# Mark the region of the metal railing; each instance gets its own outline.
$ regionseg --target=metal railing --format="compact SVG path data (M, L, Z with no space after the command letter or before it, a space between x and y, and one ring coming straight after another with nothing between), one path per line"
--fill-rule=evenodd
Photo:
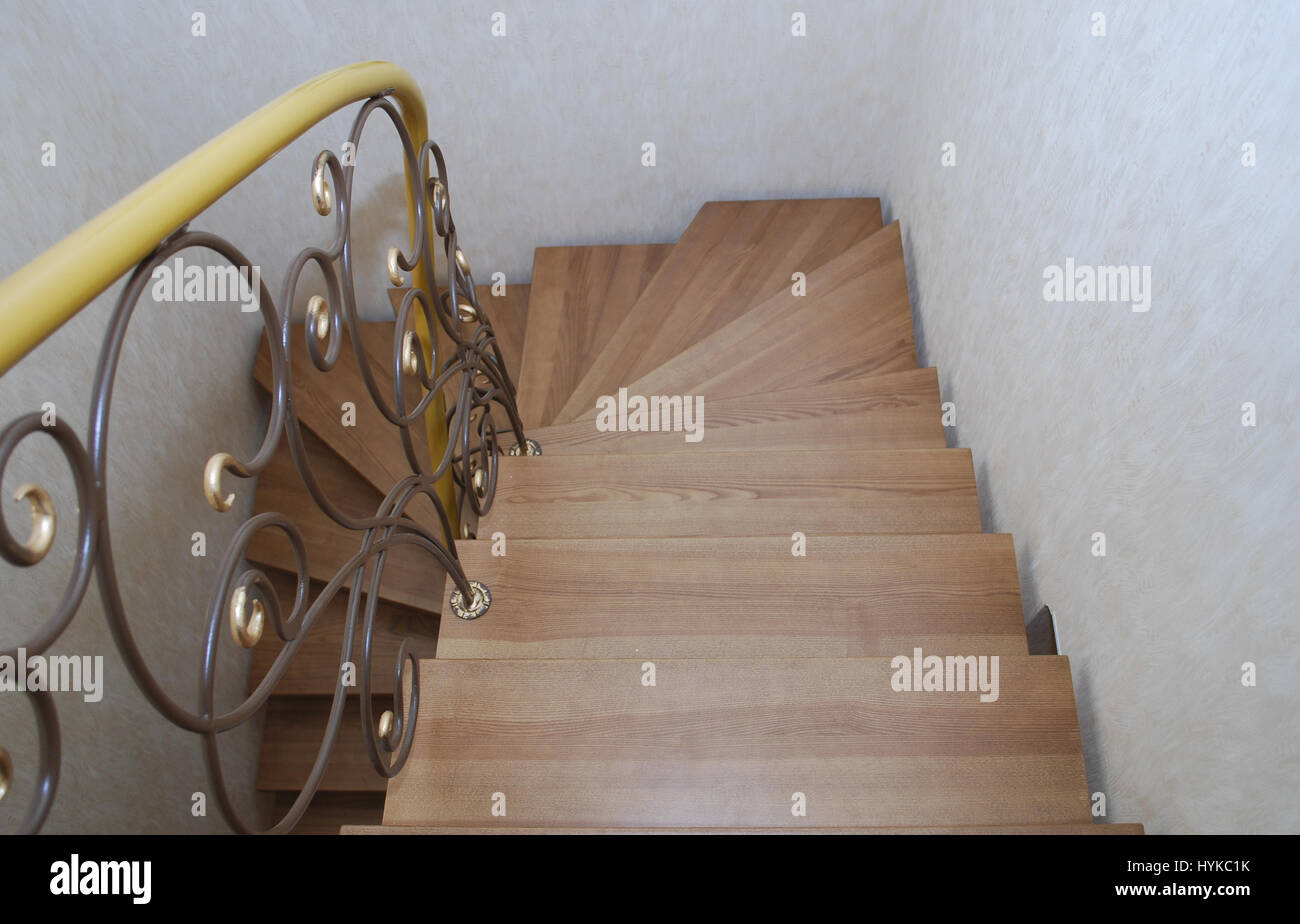
M22 643L0 656L38 655L50 648L73 620L94 577L115 642L134 680L154 708L175 725L199 735L217 804L235 831L254 832L229 795L221 767L220 738L264 708L317 621L340 592L348 599L339 666L359 660L353 642L360 626L359 704L365 741L375 772L389 778L401 770L411 746L419 695L418 659L405 642L399 651L393 708L374 718L371 645L387 554L411 545L429 556L431 580L446 570L455 615L476 619L490 604L490 591L464 574L455 551L461 510L486 513L494 495L501 444L493 410L503 410L514 454L540 452L524 434L512 382L457 238L446 167L440 148L426 138L425 109L411 76L391 64L373 62L341 68L308 82L255 113L135 191L0 284L0 375L109 286L127 277L106 332L93 385L86 442L61 417L47 427L39 411L17 417L0 431L0 478L19 443L39 431L55 439L74 477L77 506L75 562L52 615ZM222 478L256 478L284 440L312 500L335 522L357 535L356 551L313 598L307 564L311 553L296 525L280 513L256 513L240 526L222 558L206 617L198 702L192 710L172 699L155 678L134 639L115 574L107 479L110 410L119 357L134 310L157 268L182 250L199 249L238 268L252 265L237 247L217 235L189 228L189 222L273 155L329 114L361 101L348 141L358 147L367 121L378 113L393 123L404 151L410 241L388 250L388 281L405 290L397 309L392 355L393 394L384 394L370 365L354 287L350 229L353 169L328 149L315 157L309 193L318 214L333 217L332 241L325 247L307 246L291 261L278 301L259 281L258 305L271 356L271 412L260 446L250 459L216 452L202 474L203 490L212 508L227 512L234 501ZM370 400L399 434L411 472L394 484L370 517L350 517L324 490L313 470L295 410L290 363L293 336L303 336L312 365L325 372L332 370L349 338ZM269 627L285 643L259 685L234 708L217 712L215 689L219 645L252 648ZM36 787L20 831L38 831L52 808L60 772L60 739L53 697L47 691L28 691L41 747ZM25 542L15 538L0 509L0 556L12 567L34 567L47 556L56 530L55 500L41 485L25 484L16 496L30 504L33 525ZM295 600L283 607L266 572L249 565L244 555L252 538L267 529L287 536L297 564ZM341 668L327 724L307 781L290 809L267 831L278 834L292 829L307 809L330 759L348 699ZM405 512L421 496L436 507L441 536ZM10 758L0 747L0 799L12 781ZM435 247L440 243L446 264L446 285L440 290L435 281ZM422 464L411 430L427 430L430 462ZM308 292L303 281L308 266L319 270L324 290ZM306 319L293 322L290 309L307 296Z

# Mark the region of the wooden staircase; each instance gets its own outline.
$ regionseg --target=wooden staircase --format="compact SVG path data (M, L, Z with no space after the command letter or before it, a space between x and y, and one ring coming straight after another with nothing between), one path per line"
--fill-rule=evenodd
M453 617L443 579L425 556L395 552L382 589L374 656L391 664L403 637L421 641L420 706L408 765L387 787L368 764L355 708L349 711L324 784L300 830L354 833L825 832L890 833L1141 833L1141 825L1093 825L1068 659L1028 654L1013 539L983 532L971 452L946 446L936 371L918 368L899 225L883 226L878 199L709 202L675 244L538 248L531 286L510 286L504 298L479 290L518 385L520 414L542 457L502 457L494 506L458 550L466 575L491 589L491 608L474 622ZM320 374L295 347L295 383L307 449L330 492L368 513L406 465L396 433L371 410L348 348L332 373ZM336 683L345 604L339 601L294 663L268 708L258 786L285 806L307 778ZM259 479L257 508L287 514L307 536L313 579L328 580L356 541L319 512L287 457ZM633 395L703 395L703 440L689 443L681 432L607 432L597 429L597 400L624 387ZM971 687L895 691L898 656L912 664L915 652L997 665L994 700ZM293 593L293 550L268 535L248 551ZM270 639L254 650L254 686L279 647ZM359 420L344 428L337 407L354 400ZM392 325L376 324L375 345L392 343ZM392 697L392 673L380 671L378 694ZM433 523L433 507L410 515ZM269 382L264 356L254 374Z

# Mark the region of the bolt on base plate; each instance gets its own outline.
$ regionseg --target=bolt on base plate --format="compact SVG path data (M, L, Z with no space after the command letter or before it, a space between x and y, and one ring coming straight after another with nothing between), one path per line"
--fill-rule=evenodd
M469 584L473 595L469 607L465 605L464 596L460 589L453 589L449 599L450 606L454 614L461 619L472 620L479 618L487 611L491 603L491 595L489 589L479 581L471 580Z
M535 440L528 437L525 441L525 447L522 451L520 444L516 443L509 448L508 455L513 456L518 456L522 455L531 456L539 456L543 453L540 444Z

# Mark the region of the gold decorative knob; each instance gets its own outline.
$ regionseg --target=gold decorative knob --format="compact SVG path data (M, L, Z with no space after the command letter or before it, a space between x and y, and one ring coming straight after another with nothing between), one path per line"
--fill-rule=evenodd
M475 493L480 498L484 497L486 488L486 476L485 471L481 468L477 468L473 471L472 478L472 483Z
M472 274L469 262L462 249L457 247L454 254L456 263L460 269L467 277Z
M433 215L436 229L439 236L445 237L447 232L447 219L448 197L445 185L437 178L432 178L429 184L429 192L433 210Z
M479 316L477 308L472 303L467 300L457 299L457 314L459 319L463 322L469 323L477 321Z
M387 271L390 282L397 287L401 287L405 286L406 282L399 265L399 261L401 256L399 248L395 247L390 247L387 253Z
M262 602L255 598L249 603L249 596L245 587L238 587L232 596L229 612L231 633L235 643L244 648L253 648L260 640L264 627L265 612Z
M307 306L307 327L317 340L323 342L327 340L330 330L330 320L327 303L321 295L313 295L310 299Z
M246 478L249 473L240 462L228 453L221 452L213 455L206 464L204 475L204 492L209 505L219 512L224 512L230 509L236 496L232 493L223 496L221 478L223 470L228 470Z
M32 527L28 540L23 546L23 560L28 564L35 564L43 559L51 547L54 539L57 523L57 516L51 496L42 486L31 483L20 485L13 498L18 501L26 500L31 508Z
M386 710L380 716L378 722L378 735L381 740L386 740L392 733L395 721L394 711Z
M417 335L414 331L407 331L403 337L402 360L402 369L408 374L416 376L419 372L419 357L418 353L419 347Z
M13 765L9 754L6 749L0 747L0 801L3 801L9 790L13 777Z
M322 216L327 215L333 210L333 195L327 179L328 152L322 152L317 158L314 165L312 175L312 192L313 204L317 212Z

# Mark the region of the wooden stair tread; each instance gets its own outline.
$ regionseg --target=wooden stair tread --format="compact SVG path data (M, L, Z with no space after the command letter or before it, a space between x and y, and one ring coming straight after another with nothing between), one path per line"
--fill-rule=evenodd
M510 538L722 537L789 534L795 528L809 534L940 533L981 532L981 517L970 451L957 449L882 451L775 451L744 454L705 451L691 446L676 454L505 457L500 460L496 499L478 535L502 531Z
M493 326L506 369L517 385L523 359L527 328L530 322L532 289L529 283L508 284L503 294L493 296L491 284L476 285L475 289L480 305L486 313Z
M561 420L577 418L602 394L610 393L661 364L778 291L790 292L793 272L809 274L882 226L879 200L862 198L710 202L702 207L602 351L591 364L556 418Z
M783 388L792 388L917 368L912 321L899 224L894 222L844 252L808 275L808 296L798 297L785 290L754 306L730 323L675 355L672 359L626 385L630 394L649 395L701 394L707 401ZM581 410L580 418L594 418L598 412L594 401Z
M311 695L332 696L339 680L348 602L346 594L338 594L330 601L309 632L301 638L298 651L275 687L275 695ZM372 643L372 677L374 694L392 695L400 647L405 640L424 644L430 653L435 650L438 617L381 600L377 604ZM250 694L266 675L285 644L269 630L253 649L249 683ZM296 581L290 574L269 568L267 572L287 619L296 591ZM353 633L352 662L361 670L364 614L361 610ZM314 580L309 591L314 600L324 585ZM348 694L355 695L359 687L347 687Z
M275 696L268 702L262 728L262 742L256 786L261 791L300 792L306 782L326 728L331 706L330 697L305 697ZM350 700L345 704L343 717L320 788L321 792L385 792L387 781L373 768L364 741L358 700ZM376 696L373 702L378 718L379 712L392 706L391 697Z
M364 532L345 529L322 511L303 482L286 441L282 441L267 468L259 475L254 503L254 513L276 512L285 516L299 529L305 543L310 578L328 582L360 550ZM444 574L434 557L409 545L394 547L386 559L380 598L425 612L438 612ZM303 431L303 441L310 466L327 497L348 516L373 516L383 499L372 486L310 431ZM290 544L278 529L261 529L249 541L246 557L251 561L295 574L297 565ZM426 511L420 520L434 518L432 503L419 498L411 506L412 512ZM345 586L352 585L350 573Z
M338 833L346 835L414 835L437 836L478 835L614 835L625 834L670 835L704 834L723 835L790 834L813 835L1124 835L1144 835L1143 825L1136 823L1096 823L944 827L706 827L523 827L512 825L445 826L363 823L343 825Z
M364 382L350 333L345 329L338 333L344 341L333 370L325 373L313 366L302 336L292 337L290 355L294 405L299 421L382 495L413 471L402 445L400 428L390 422L374 402ZM392 364L393 322L369 322L362 324L362 346L375 387L390 407L396 408ZM254 368L254 379L269 393L273 386L269 348L265 335L261 341ZM422 420L410 428L412 446L421 465L428 465L427 435ZM355 407L348 426L344 424L343 406L348 401ZM411 395L418 394L411 379ZM416 401L408 399L412 408Z
M569 826L941 826L1091 823L1089 796L1068 662L1063 656L1000 657L998 700L982 703L973 692L894 692L890 659L658 660L655 687L642 686L643 659L595 661L422 661L420 711L407 768L389 784L384 824L479 825L490 823L494 791L506 794L506 824ZM794 818L791 809L793 792L805 793L808 814Z
M529 283L506 284L504 294L494 296L491 284L476 285L475 290L478 301L492 324L508 372L516 377L521 365L530 309L531 287ZM395 316L408 288L390 288L388 292ZM386 361L391 365L391 354Z
M924 368L705 401L704 444L709 451L884 449L933 449L946 447L946 435L942 424L937 369ZM683 447L680 433L598 432L591 418L530 429L529 436L538 440L545 456L594 453L649 452L680 452Z
M846 657L896 655L918 645L981 653L1027 654L1014 544L1008 535L807 536L807 557L793 557L790 532L763 538L682 539L508 539L505 557L492 556L490 539L457 543L467 577L483 582L493 595L489 611L478 620L444 619L440 628L438 658L783 657Z
M379 827L382 821L384 794L379 792L317 792L306 812L291 833L297 835L335 835L343 833L343 829L363 831L372 826ZM292 805L297 793L285 792L276 792L274 803L274 819L279 820Z
M600 354L645 287L672 250L672 243L604 246L540 247L535 250L533 269L533 295L528 307L527 334L518 375L519 410L525 426L533 427L550 423L594 359Z

